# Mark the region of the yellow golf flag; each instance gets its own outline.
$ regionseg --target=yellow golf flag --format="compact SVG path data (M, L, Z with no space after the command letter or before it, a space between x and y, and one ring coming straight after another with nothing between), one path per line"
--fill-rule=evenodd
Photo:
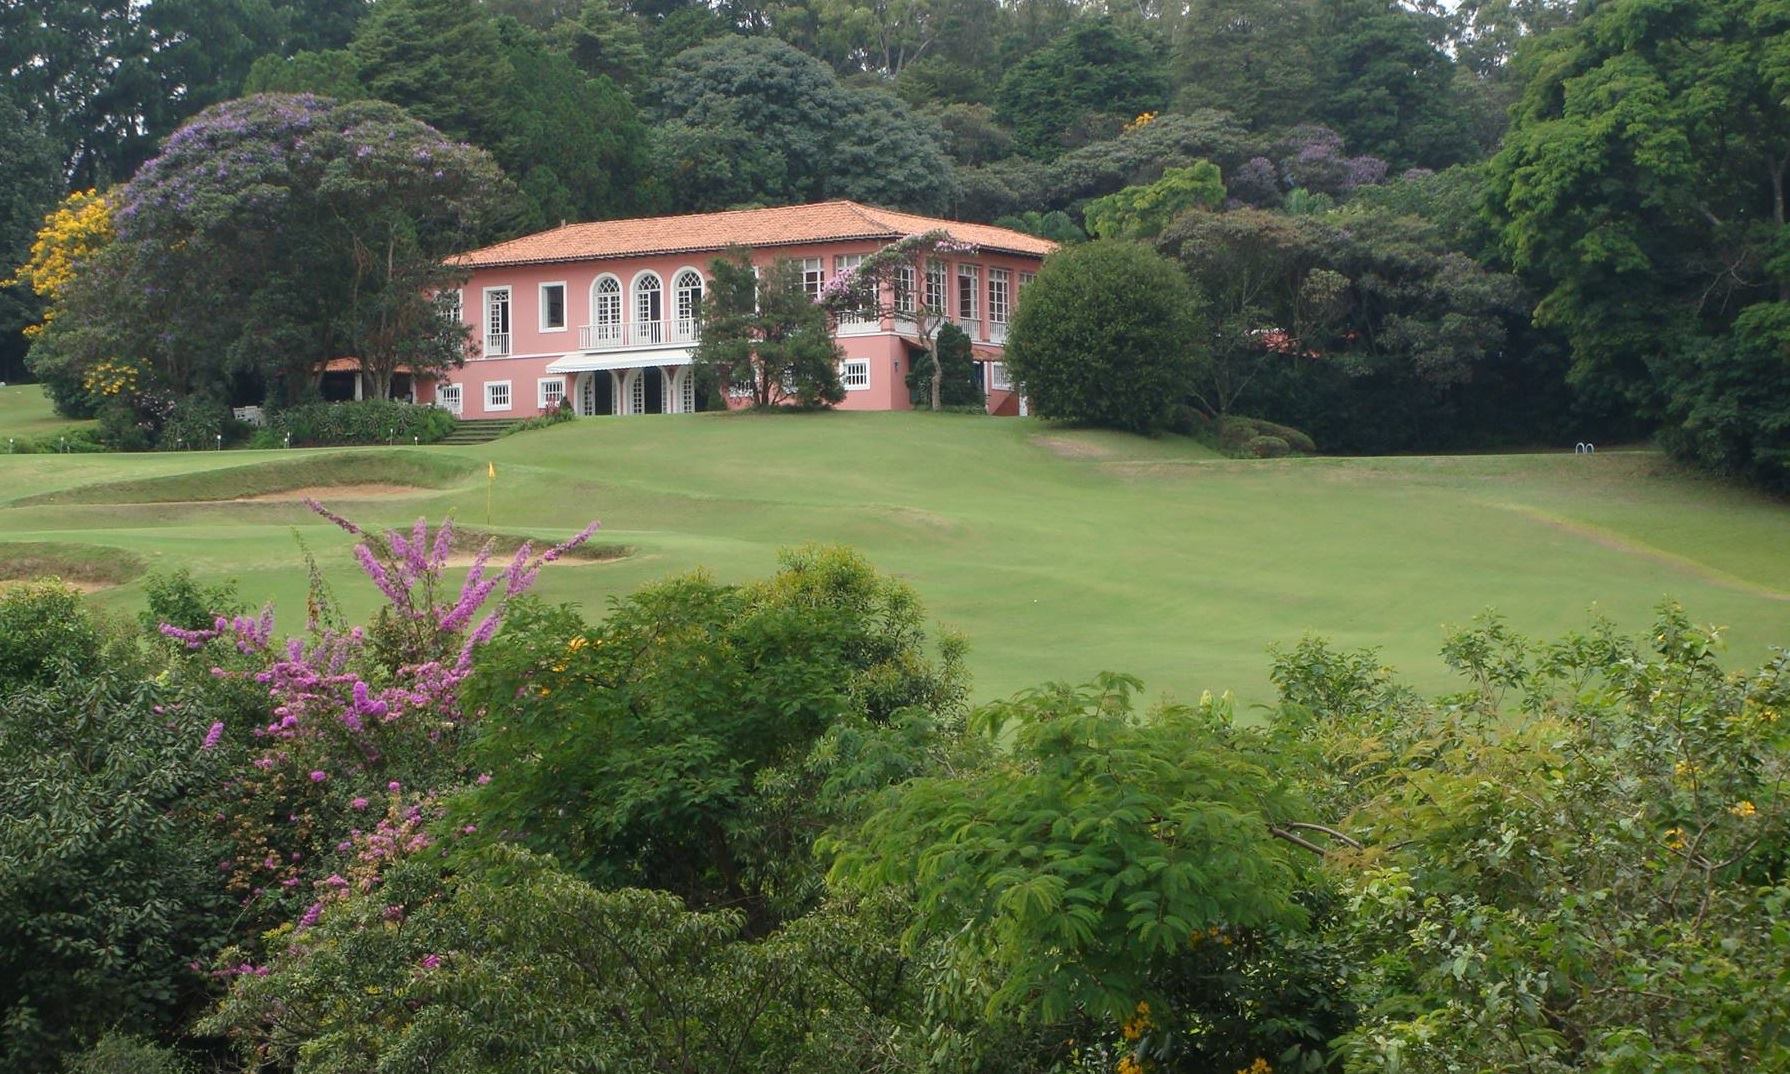
M488 462L488 480L495 480L495 467L493 462Z

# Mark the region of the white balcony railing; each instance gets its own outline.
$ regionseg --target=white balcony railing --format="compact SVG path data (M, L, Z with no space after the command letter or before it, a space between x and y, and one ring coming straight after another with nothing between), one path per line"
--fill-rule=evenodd
M700 327L697 320L687 318L668 321L616 322L581 326L578 346L585 351L607 351L656 346L673 343L693 344L700 339Z
M619 322L584 325L580 329L580 349L587 351L614 349L620 346L623 336L623 325Z
M982 340L981 322L980 318L972 318L958 317L953 319L954 323L973 340Z
M840 315L837 324L839 335L857 335L874 334L880 330L881 324L879 317L873 312L854 311Z
M990 321L988 341L995 344L1005 344L1007 337L1009 325L1005 322L996 322Z
M488 333L485 344L484 352L487 357L499 357L508 355L510 351L511 337L510 333Z

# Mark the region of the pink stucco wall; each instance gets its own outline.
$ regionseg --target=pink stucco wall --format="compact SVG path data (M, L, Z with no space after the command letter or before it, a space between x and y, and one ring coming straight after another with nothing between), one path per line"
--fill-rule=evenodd
M541 413L540 381L556 377L545 370L549 362L581 351L580 328L595 323L593 288L599 278L612 274L622 286L623 324L634 322L634 284L645 272L657 273L662 285L661 312L669 345L675 344L675 277L686 269L696 269L707 281L710 263L719 252L696 254L601 259L475 270L461 290L462 316L474 332L476 356L445 379L461 389L460 415L465 418L523 418ZM870 382L866 388L848 390L839 410L893 410L910 408L905 381L909 366L909 347L886 320L869 334L842 331L838 337L846 360L868 361ZM1017 303L1019 274L1038 271L1039 259L986 252L958 260L977 267L977 331L973 333L978 360L999 360L1002 348L990 339L989 274L993 268L1011 272L1008 322ZM753 262L766 266L778 259L820 257L827 280L833 278L837 256L872 253L880 245L873 241L844 241L754 250ZM510 347L508 356L484 356L486 290L500 287L510 288ZM557 329L543 327L542 286L565 284L565 326ZM510 408L487 408L487 384L509 382ZM1016 413L1016 403L1006 392L990 391L990 412ZM959 298L955 260L947 267L947 299L955 314ZM435 401L434 385L419 388L418 402ZM576 375L563 377L568 399L576 392ZM667 360L666 372L674 372L673 361Z

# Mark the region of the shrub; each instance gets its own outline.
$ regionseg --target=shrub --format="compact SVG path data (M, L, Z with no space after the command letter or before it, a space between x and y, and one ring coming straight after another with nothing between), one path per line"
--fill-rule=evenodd
M1187 277L1175 264L1137 243L1103 240L1063 249L1046 260L1018 311L1006 352L1009 369L1039 415L1150 434L1168 426L1173 406L1189 394L1203 333L1196 292Z
M1279 458L1288 455L1291 450L1286 440L1275 436L1254 436L1246 443L1244 451L1248 456L1256 458Z
M456 420L446 410L387 400L363 400L351 402L308 404L277 412L268 426L275 434L277 444L283 444L288 433L294 446L369 444L412 441L426 443L438 442L454 430ZM257 438L257 444L265 444L265 438Z
M573 420L576 416L569 399L562 399L557 406L540 415L522 420L504 428L503 435L507 436L513 434L547 428Z
M95 670L101 662L106 639L104 632L82 601L81 594L55 578L0 591L0 688L49 680L60 663L79 675Z
M147 632L155 633L164 622L188 630L200 630L212 627L217 616L232 617L246 610L233 581L207 587L196 582L185 567L168 574L153 573L143 582L147 607L139 616L139 621Z
M91 453L102 453L112 449L100 442L98 428L86 427L34 437L9 438L10 452L14 454Z
M1252 443L1256 440L1265 438L1281 440L1288 451L1303 454L1315 454L1318 448L1310 436L1296 428L1256 418L1228 415L1218 419L1218 448L1226 454L1264 457L1253 453Z
M202 448L214 446L220 437L231 439L227 434L226 424L233 424L229 410L224 404L209 396L193 395L174 402L160 430L156 445L162 450L177 450L183 447Z
M945 324L938 330L936 350L945 369L940 388L941 407L945 409L972 407L985 412L985 404L981 390L975 385L971 340L957 325ZM934 370L931 353L922 353L915 358L906 380L911 399L916 406L925 406L930 400L931 382Z

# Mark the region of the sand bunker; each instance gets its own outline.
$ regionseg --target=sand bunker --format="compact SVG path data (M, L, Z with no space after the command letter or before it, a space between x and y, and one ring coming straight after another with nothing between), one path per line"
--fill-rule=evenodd
M1062 437L1048 436L1034 436L1032 441L1059 456L1069 458L1103 458L1112 455L1112 450L1090 443Z

